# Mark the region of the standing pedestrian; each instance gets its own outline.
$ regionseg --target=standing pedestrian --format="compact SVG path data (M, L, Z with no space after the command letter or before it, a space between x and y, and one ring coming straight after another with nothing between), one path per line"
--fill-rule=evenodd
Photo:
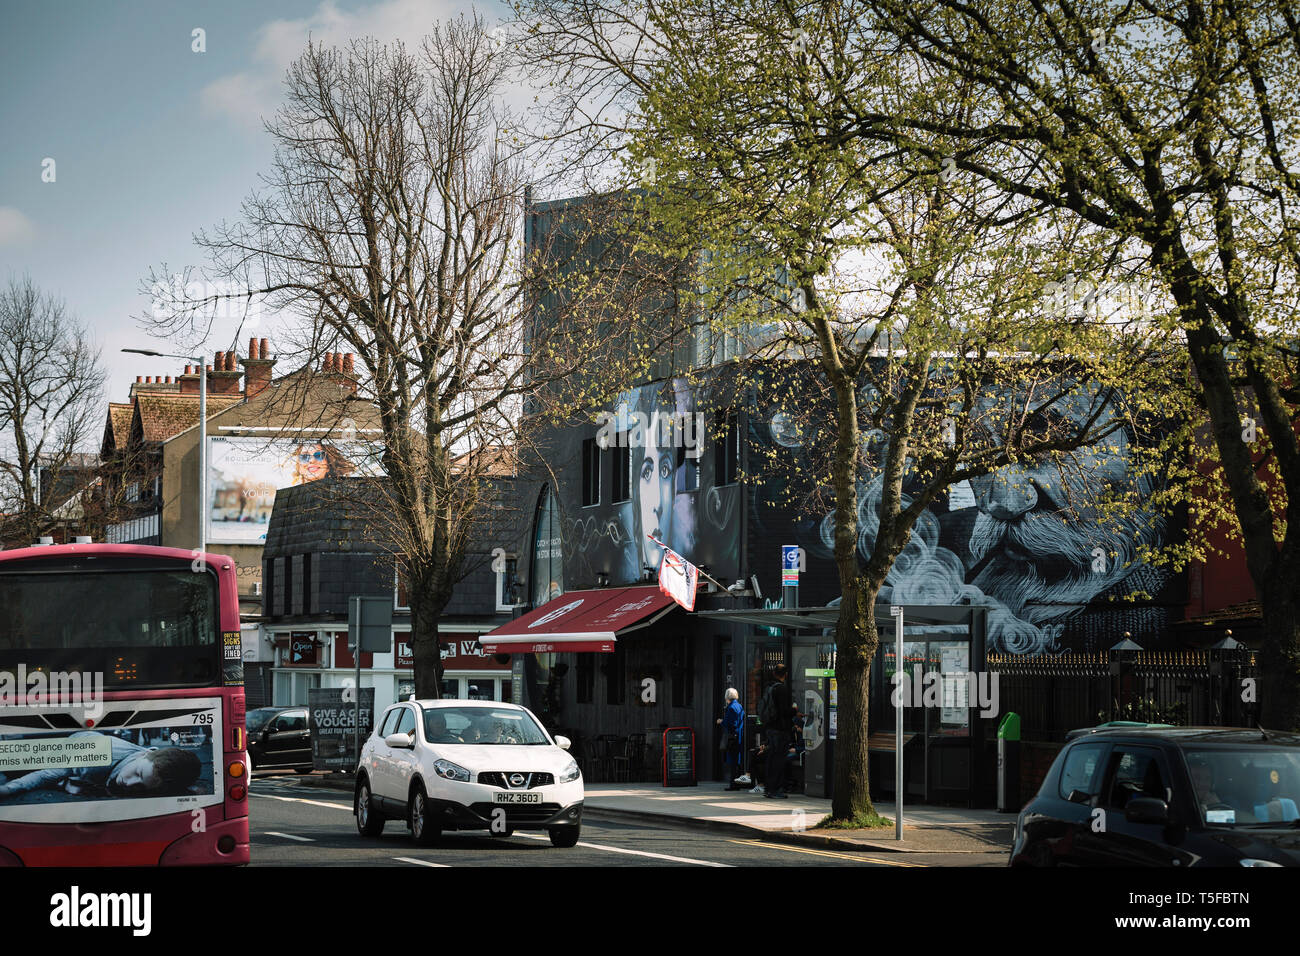
M744 718L744 711L738 700L738 691L734 688L727 688L724 697L724 708L721 716L716 722L722 729L720 748L723 753L728 785L726 789L731 791L742 789L735 784L740 768L741 740Z
M775 682L769 690L771 697L770 720L763 725L768 755L765 792L766 798L785 799L784 786L786 776L787 754L790 744L793 727L792 720L794 709L787 681L788 671L784 665L777 665L774 669Z

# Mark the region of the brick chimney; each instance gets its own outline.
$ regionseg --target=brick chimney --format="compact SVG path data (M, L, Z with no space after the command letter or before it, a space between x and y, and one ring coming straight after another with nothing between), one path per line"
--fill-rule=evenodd
M240 390L240 380L244 374L238 369L236 362L237 358L236 352L217 351L214 357L214 364L208 376L208 388L210 394L219 395L226 395L237 394Z
M244 394L246 399L253 397L270 387L275 360L269 355L269 344L267 339L249 338L249 357L238 360L244 367Z
M327 352L321 367L321 373L344 388L348 389L352 394L356 393L360 376L355 371L354 353L341 353Z

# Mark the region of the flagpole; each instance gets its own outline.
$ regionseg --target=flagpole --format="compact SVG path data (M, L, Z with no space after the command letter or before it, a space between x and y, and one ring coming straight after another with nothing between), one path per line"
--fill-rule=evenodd
M724 591L727 591L727 586L718 581L706 572L695 565L697 573ZM670 550L667 545L660 541L651 534L647 533L647 538L666 550Z

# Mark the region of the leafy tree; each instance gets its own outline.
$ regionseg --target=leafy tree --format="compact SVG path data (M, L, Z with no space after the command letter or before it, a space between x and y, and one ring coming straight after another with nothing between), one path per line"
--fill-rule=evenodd
M820 135L827 144L852 139L897 149L938 139L946 143L958 171L1007 195L1070 217L1116 260L1156 282L1169 308L1154 310L1149 319L1177 337L1195 374L1202 456L1209 462L1207 481L1189 481L1205 524L1226 516L1243 542L1246 564L1261 601L1266 635L1261 652L1262 719L1271 727L1300 728L1300 443L1296 433L1298 205L1296 76L1300 73L1300 12L1287 0L1146 0L1122 5L1100 2L1053 5L1029 0L1002 0L974 5L948 0L920 3L866 0L847 8L817 3L800 9L812 20L850 8L870 34L923 63L941 79L886 113L868 98L849 91Z
M800 469L825 476L834 509L834 556L842 595L836 633L840 720L833 814L838 820L871 818L867 773L867 698L871 665L878 643L877 602L921 515L952 485L979 479L1016 485L1025 464L1054 461L1063 474L1116 442L1123 426L1141 427L1143 385L1162 378L1162 336L1090 311L1043 309L1042 273L1063 241L1080 260L1103 265L1083 235L1065 230L1037 204L950 174L938 141L880 147L865 137L829 134L849 99L886 114L934 82L946 82L954 120L965 114L961 85L914 58L903 65L882 55L845 6L811 26L783 4L759 2L719 7L687 0L641 5L538 0L521 8L539 50L589 100L601 89L624 100L623 119L556 105L556 116L588 125L569 141L605 149L616 143L633 180L643 182L639 240L660 255L689 261L696 277L684 299L684 321L705 322L716 336L733 335L755 369L781 365L822 395L792 427L829 440L806 443ZM858 491L863 481L880 487L875 513L859 514ZM1043 521L1071 522L1075 502Z

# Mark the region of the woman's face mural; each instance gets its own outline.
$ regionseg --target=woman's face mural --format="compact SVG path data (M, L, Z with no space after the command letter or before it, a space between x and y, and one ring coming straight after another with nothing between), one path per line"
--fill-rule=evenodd
M656 412L645 431L644 444L639 448L633 447L633 463L636 479L637 507L641 530L640 546L644 565L657 570L664 550L652 541L647 534L666 544L671 540L675 492L676 450L671 444L665 444L661 433L659 416Z

